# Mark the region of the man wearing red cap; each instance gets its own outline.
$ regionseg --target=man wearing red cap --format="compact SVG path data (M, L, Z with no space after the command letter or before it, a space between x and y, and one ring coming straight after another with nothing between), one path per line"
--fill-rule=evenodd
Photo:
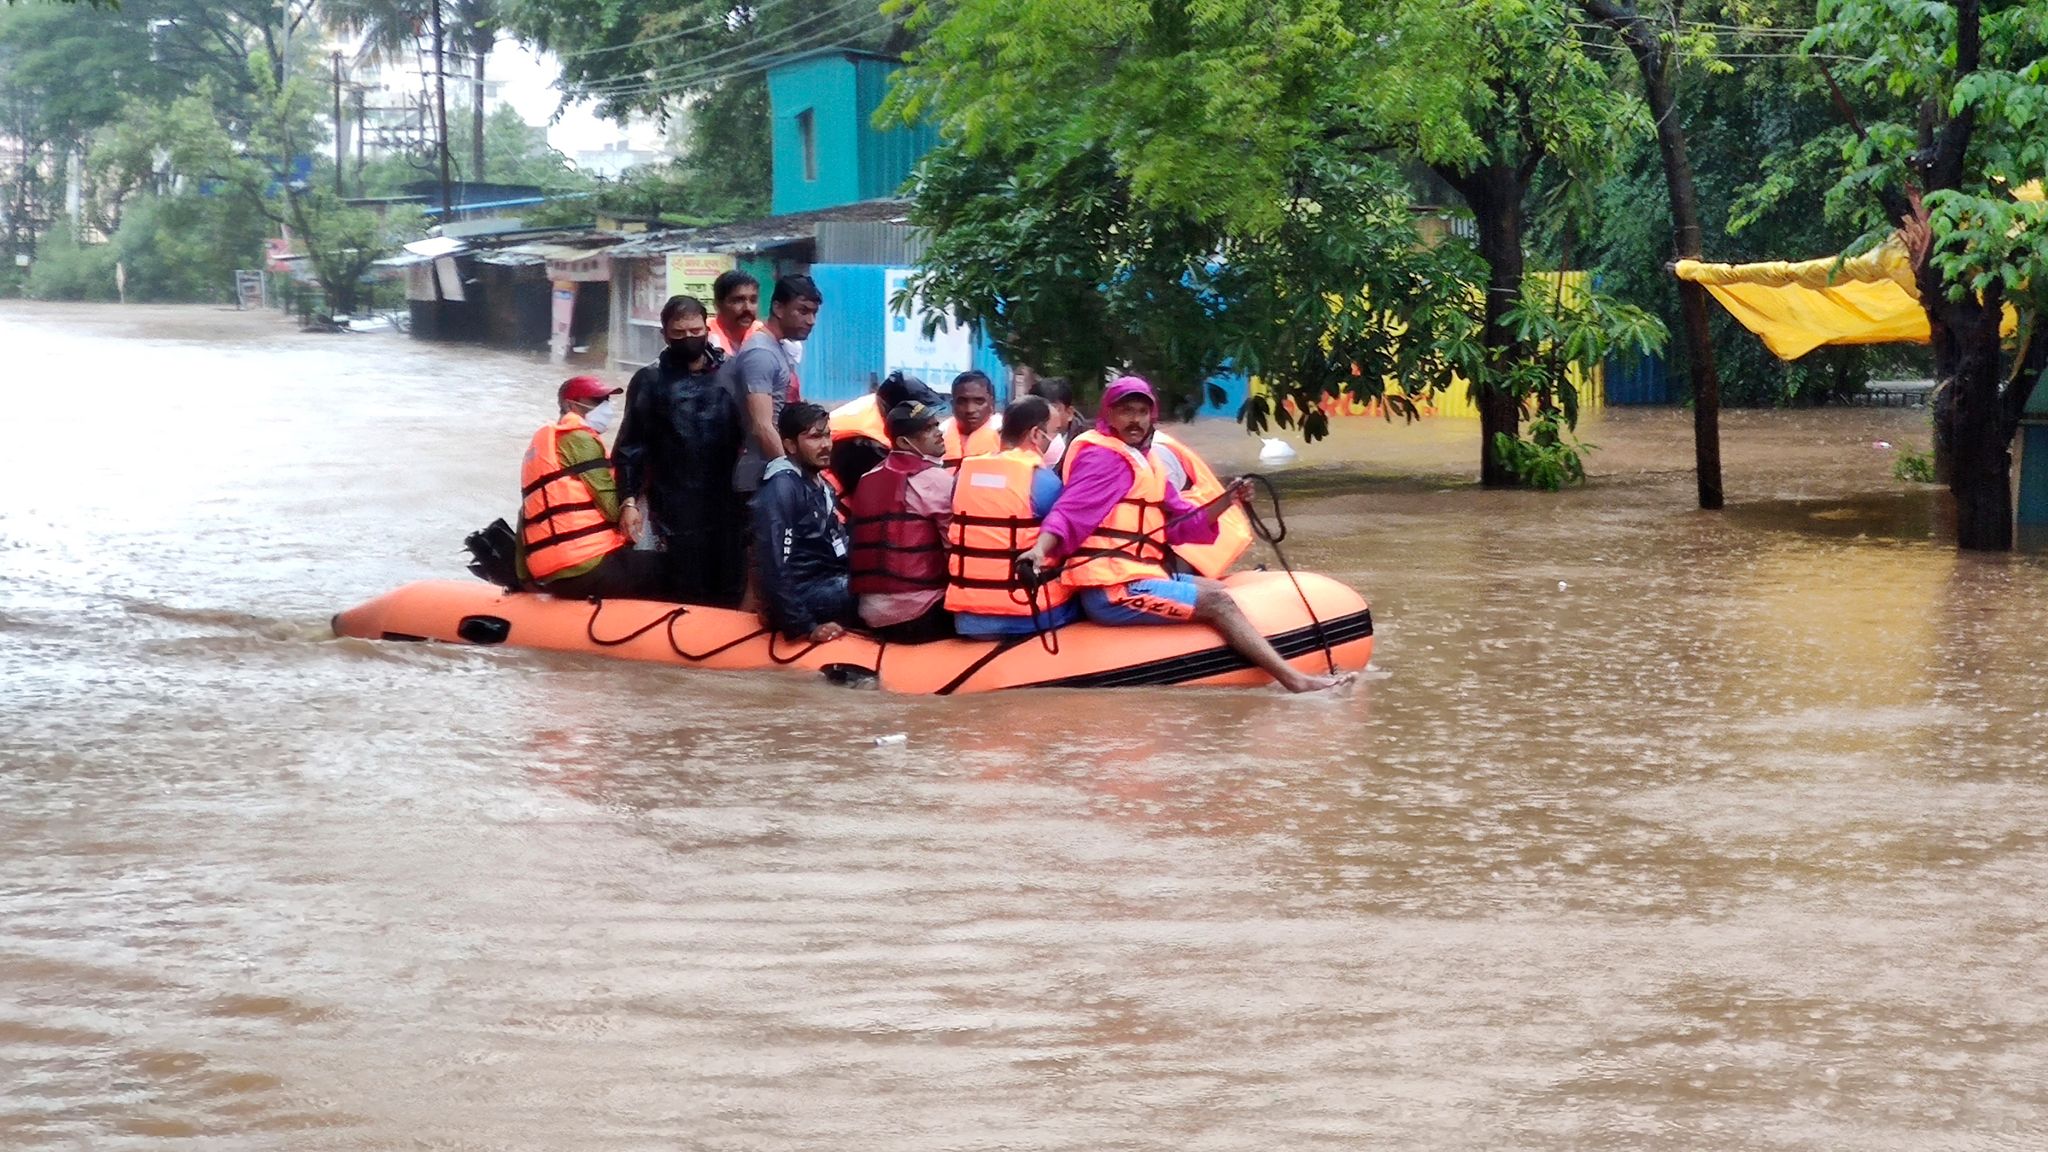
M536 431L522 462L517 564L521 581L555 596L581 598L665 599L665 567L658 553L634 551L631 539L619 529L620 502L614 475L600 436L610 428L614 414L612 397L622 392L591 375L567 379L558 390L559 420Z

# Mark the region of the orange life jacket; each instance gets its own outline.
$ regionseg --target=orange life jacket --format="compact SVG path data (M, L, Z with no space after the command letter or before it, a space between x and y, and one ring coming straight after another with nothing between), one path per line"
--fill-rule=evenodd
M1134 470L1131 488L1112 508L1107 518L1067 558L1061 572L1061 582L1073 587L1101 587L1166 576L1165 512L1166 478L1154 460L1116 439L1091 429L1076 437L1063 458L1063 477L1071 477L1074 462L1087 452L1108 451L1120 452Z
M708 321L709 341L712 345L717 347L729 357L736 354L747 338L765 329L762 323L757 319L735 339L727 329L722 319L714 312Z
M832 441L837 442L856 437L870 439L887 448L893 444L887 430L886 418L873 394L867 394L841 405L830 412L829 419Z
M1001 420L999 415L993 417L974 432L962 438L956 417L949 417L941 424L945 439L944 464L947 468L957 470L965 458L990 455L1000 451Z
M1174 544L1171 550L1203 576L1220 580L1251 545L1253 534L1249 518L1241 507L1233 505L1217 519L1218 539L1210 544ZM1162 431L1154 431L1154 449L1169 451L1176 457L1190 482L1182 493L1194 506L1204 506L1223 495L1224 485L1199 454Z
M1033 610L1027 587L1016 579L1012 565L1016 557L1032 547L1039 536L1041 520L1033 511L1032 490L1035 473L1044 464L1041 454L1016 447L991 455L967 457L958 473L948 531L948 585L944 604L949 611L999 616L1030 616ZM1037 606L1042 610L1060 605L1072 594L1066 586L1054 582L1043 587Z
M610 460L603 456L564 469L557 444L561 436L574 431L590 431L580 416L572 412L536 432L524 457L521 470L522 494L520 529L529 574L539 583L562 571L631 545L630 539L622 534L596 503L595 492L582 478L582 473L611 468Z

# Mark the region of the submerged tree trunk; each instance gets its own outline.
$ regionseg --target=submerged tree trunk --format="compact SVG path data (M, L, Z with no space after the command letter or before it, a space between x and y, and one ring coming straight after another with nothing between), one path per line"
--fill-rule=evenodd
M1520 483L1496 446L1496 435L1517 436L1521 413L1519 399L1501 381L1523 351L1507 320L1507 313L1520 301L1525 274L1523 202L1531 163L1520 167L1496 160L1468 173L1438 170L1459 192L1474 213L1480 252L1489 269L1484 310L1483 341L1493 380L1474 382L1474 402L1481 420L1481 484L1486 487L1511 487Z
M2000 303L1995 301L1951 303L1941 308L1945 339L1951 343L1954 366L1953 472L1950 487L1956 501L1958 546L1965 549L2004 551L2012 547L2012 511L2010 485L2012 431L2002 417L2001 396Z

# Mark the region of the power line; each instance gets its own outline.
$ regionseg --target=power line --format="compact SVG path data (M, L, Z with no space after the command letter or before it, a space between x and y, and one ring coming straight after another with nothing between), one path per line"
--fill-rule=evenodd
M691 87L701 82L675 79L707 71L705 66L714 61L741 53L773 47L760 42L769 38L764 36L759 40L743 41L688 60L628 77L577 86L582 93L595 96L607 96L628 91L649 91L664 87ZM806 26L840 17L837 27L846 23L845 15L854 9L865 9L872 0L839 0L835 3L797 21L776 34L789 35ZM813 28L798 38L813 36L818 30ZM854 21L865 18L863 13L855 12Z
M859 30L865 19L862 14L853 14L830 27L816 30L794 42L778 46L776 50L683 75L667 77L655 81L594 90L587 94L603 99L615 101L643 96L679 93L765 70L781 60L802 52L852 46L841 38Z
M733 14L743 8L752 17L757 18L763 13L787 4L791 0L763 0L757 5L736 5L728 10L725 18L700 25L654 36L636 39L626 43L553 53L559 60L575 59L644 47L673 41L721 28L731 31Z

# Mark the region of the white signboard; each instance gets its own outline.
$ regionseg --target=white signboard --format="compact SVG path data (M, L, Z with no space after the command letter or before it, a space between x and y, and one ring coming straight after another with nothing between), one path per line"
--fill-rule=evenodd
M888 305L907 286L912 269L885 269L884 313L885 337L884 347L886 366L889 370L899 369L919 377L942 394L948 389L954 376L972 367L972 349L968 328L943 319L931 338L926 338L923 325L932 314L924 308L921 299L908 317L897 313Z

